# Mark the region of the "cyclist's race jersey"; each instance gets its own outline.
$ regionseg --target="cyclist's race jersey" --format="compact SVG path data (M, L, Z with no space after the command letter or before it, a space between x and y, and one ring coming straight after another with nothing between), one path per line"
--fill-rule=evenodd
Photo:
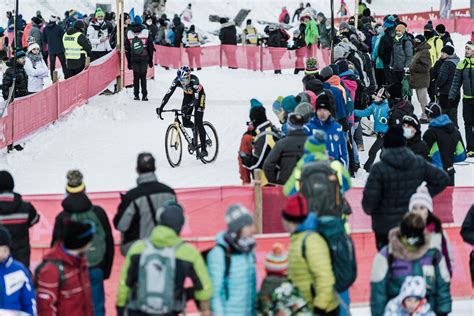
M192 101L190 100L190 103L186 106L198 106L201 98L204 94L204 90L203 86L199 82L199 78L191 73L189 83L185 85L180 81L176 77L173 81L169 89L164 97L162 102L161 107L164 107L167 103L177 87L179 87L183 89L185 99L189 99L192 97Z

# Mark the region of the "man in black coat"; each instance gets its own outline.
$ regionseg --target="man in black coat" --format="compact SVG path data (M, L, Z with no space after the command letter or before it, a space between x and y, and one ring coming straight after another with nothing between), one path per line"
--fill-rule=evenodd
M378 54L382 61L384 66L384 70L386 82L393 82L397 80L392 74L390 70L390 65L393 48L393 43L395 35L395 22L388 19L384 22L383 28L384 26L384 32L385 32L380 41L378 49Z
M6 64L8 67L3 76L2 89L2 93L4 100L8 99L10 88L13 84L14 79L16 76L16 80L12 97L12 101L16 97L22 97L28 95L28 77L24 68L25 63L26 59L26 55L24 51L20 50L16 52L17 59L16 62L16 68L14 73L14 58L12 57Z
M13 192L14 188L14 180L10 173L6 171L0 171L0 225L6 226L12 237L12 243L11 252L14 259L24 264L26 268L29 268L30 262L30 255L31 251L28 229L37 223L38 224L40 217L31 203L23 201L21 195Z
M48 45L49 63L51 78L53 78L53 73L55 70L56 62L56 58L59 58L62 67L64 78L67 78L67 72L66 61L64 53L65 53L63 42L63 38L64 32L63 28L57 24L59 18L52 15L50 18L49 22L46 26L43 31L43 41Z
M447 114L456 127L458 127L458 122L457 118L458 110L458 105L460 100L460 96L450 102L448 97L453 81L456 70L457 64L459 63L460 59L455 53L454 47L450 45L447 45L442 48L441 52L441 56L439 60L441 64L438 70L437 76L436 87L436 95L438 96L439 104L442 108L443 114Z
M404 136L407 140L407 147L412 150L414 154L419 155L426 159L428 161L430 161L429 154L429 150L428 146L424 140L422 140L421 133L421 126L419 120L415 114L409 114L404 116L402 120L403 124L403 132Z
M304 152L304 146L307 136L303 130L303 128L305 121L304 117L295 113L291 113L288 118L287 122L288 130L288 135L277 142L270 152L265 161L263 167L264 172L267 179L270 183L284 185L290 176L299 159L301 158Z
M375 234L377 249L381 249L388 244L388 232L400 223L404 215L408 211L409 199L423 181L427 181L427 186L432 196L441 192L449 183L449 178L446 172L436 167L420 156L414 154L406 145L401 126L390 127L384 138L384 147L379 161L372 166L363 194L362 205L365 213L372 217L372 228Z
M63 37L63 44L65 48L65 53L67 69L67 78L74 76L78 74L88 67L92 50L92 46L89 40L85 34L85 25L83 21L77 20L79 21L74 22L74 26L69 29ZM69 51L68 43L70 39L74 42L75 41L78 47L81 51L79 59L70 58ZM74 38L79 32L79 35L76 41ZM70 51L73 51L77 48L74 48Z
M58 214L55 220L51 244L51 248L63 235L63 229L66 225L64 223L71 220L78 221L92 221L95 225L95 237L101 245L96 249L103 249L102 258L95 257L96 262L88 261L89 265L89 270L95 314L98 315L105 315L105 300L104 281L110 277L114 255L114 241L110 224L107 216L104 210L99 206L93 205L85 192L85 186L83 182L83 176L81 172L77 170L70 170L67 175L68 182L66 188L67 195L62 202L63 211Z
M174 47L181 47L183 42L183 36L185 29L185 27L181 20L179 16L175 16L173 19L173 26L172 28L174 32Z
M219 37L220 40L222 45L237 45L237 31L234 22L229 22L227 18L222 18L220 19L221 27Z

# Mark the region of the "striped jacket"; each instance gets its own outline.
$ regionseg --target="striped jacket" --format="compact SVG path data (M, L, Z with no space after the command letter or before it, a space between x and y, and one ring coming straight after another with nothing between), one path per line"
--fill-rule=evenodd
M12 237L13 245L12 243L11 252L14 259L22 263L27 268L29 268L30 260L30 253L29 228L39 221L40 217L31 203L23 201L21 195L11 192L2 192L0 195L0 224L4 225L9 231Z

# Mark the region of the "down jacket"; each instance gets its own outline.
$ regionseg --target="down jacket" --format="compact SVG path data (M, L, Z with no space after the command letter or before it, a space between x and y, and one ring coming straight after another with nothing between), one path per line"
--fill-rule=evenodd
M290 131L286 137L277 142L270 152L264 163L263 168L266 177L269 182L283 185L289 178L296 164L303 154L304 150L304 144L307 137L303 130L296 130L294 131Z
M390 232L389 239L389 245L383 248L375 257L373 263L371 277L371 298L370 300L372 316L383 316L385 307L389 301L399 295L403 282L407 276L421 276L425 277L427 288L427 295L428 301L435 313L440 314L447 314L451 312L452 301L450 291L450 276L445 259L438 249L430 248L430 237L428 233L425 233L426 243L421 248L411 251L405 248L400 240L400 232L399 228L395 228Z
M430 46L426 41L415 48L415 53L412 62L410 66L410 73L409 82L410 88L414 89L418 89L427 88L430 86L430 70L432 66L430 55Z
M470 57L462 60L458 63L453 81L449 95L449 99L454 100L459 94L462 85L463 91L463 98L470 99L474 99L474 57Z
M48 67L42 58L35 62L30 58L29 54L25 62L24 68L27 74L28 78L28 92L33 93L38 92L42 90L44 86L44 82L43 82L45 78L49 77L49 71Z
M449 178L445 171L435 167L420 156L416 155L407 147L402 147L398 148L384 148L380 156L380 161L373 165L364 190L362 203L364 212L372 217L372 227L374 232L378 234L387 234L391 229L399 224L408 209L409 202L411 195L415 193L418 186L424 181L426 181L431 195L433 196L441 192L449 184Z
M458 56L452 55L445 59L440 68L438 72L436 84L437 89L437 93L441 95L449 95L450 90L453 82L455 73L456 71L456 67L460 60Z
M393 43L392 53L391 57L390 66L394 71L403 71L405 67L409 67L412 61L413 55L413 45L409 38L407 34L404 34L400 39L394 38Z
M212 284L213 291L212 300L212 313L217 316L232 315L245 315L252 316L256 315L255 309L256 303L256 261L254 252L242 253L232 252L229 245L224 238L224 233L220 233L217 237L216 243L221 246L214 247L208 254L207 259L208 269ZM225 279L225 255L224 248L231 252L231 257L229 275Z
M15 98L22 97L28 95L28 77L25 70L23 65L17 63L16 72L16 79L14 95ZM6 100L8 99L9 89L12 86L15 75L13 71L13 64L14 60L12 57L6 64L8 67L3 76L2 89L3 98Z

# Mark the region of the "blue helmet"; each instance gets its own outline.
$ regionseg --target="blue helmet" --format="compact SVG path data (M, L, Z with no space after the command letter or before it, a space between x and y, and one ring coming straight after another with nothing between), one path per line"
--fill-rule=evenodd
M190 75L191 75L191 71L189 67L187 66L183 66L179 68L177 72L178 80L185 80L189 79Z

